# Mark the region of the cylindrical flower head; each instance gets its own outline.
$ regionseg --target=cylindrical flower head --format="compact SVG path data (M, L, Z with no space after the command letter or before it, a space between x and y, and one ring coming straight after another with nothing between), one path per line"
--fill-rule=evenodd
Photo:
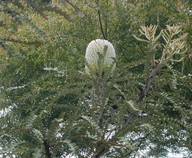
M86 52L85 58L88 65L87 67L86 65L86 73L90 74L90 72L97 73L99 69L98 66L98 62L99 58L98 53L102 55L104 55L104 59L102 66L102 71L104 71L108 68L112 66L112 68L111 70L113 71L115 67L114 58L116 57L115 50L113 46L109 41L101 39L97 39L90 42L87 47Z

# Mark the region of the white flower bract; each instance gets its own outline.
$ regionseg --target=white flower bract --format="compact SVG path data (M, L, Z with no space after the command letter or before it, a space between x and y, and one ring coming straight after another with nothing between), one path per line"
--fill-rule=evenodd
M112 71L115 68L114 59L116 57L115 50L113 46L109 41L102 39L98 39L91 41L88 45L86 51L85 58L88 65L88 68L86 65L86 73L90 74L90 70L89 70L90 68L92 72L98 71L98 62L99 58L98 53L102 54L103 55L106 53L104 57L103 70L108 67L113 66ZM106 52L103 51L105 51L105 47L107 48L106 51Z

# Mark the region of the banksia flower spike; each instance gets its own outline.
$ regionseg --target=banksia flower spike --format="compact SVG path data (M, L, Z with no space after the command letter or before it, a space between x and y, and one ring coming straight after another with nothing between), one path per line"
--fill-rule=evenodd
M86 72L87 74L98 75L102 75L106 72L111 73L114 69L115 68L115 64L114 60L116 56L114 47L113 46L109 41L102 39L98 39L91 41L88 45L86 51L85 58L87 63L86 68Z

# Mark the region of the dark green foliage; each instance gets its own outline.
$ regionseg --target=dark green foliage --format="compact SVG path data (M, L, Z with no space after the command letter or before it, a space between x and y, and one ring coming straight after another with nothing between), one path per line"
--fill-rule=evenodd
M33 0L8 0L0 2L0 50L0 127L0 156L14 156L24 158L32 157L37 158L63 157L70 156L99 158L104 157L114 158L135 157L144 150L144 157L157 157L166 156L169 150L177 153L181 148L186 149L189 158L192 150L191 142L192 138L192 75L191 42L192 37L190 1L160 0L135 1L115 0L99 0L95 1L89 0L76 1L70 0L57 1ZM107 38L114 46L117 54L116 69L111 76L99 76L91 77L85 73L85 52L87 45L90 41L99 38ZM160 61L166 44L162 35L157 41L147 42L137 40L134 36L146 40L144 35L140 36L139 27L152 25L157 25L156 36L168 25L181 26L182 31L173 38L179 38L183 33L188 33L188 37L182 39L186 44L187 51L183 54L172 55L172 60L164 59L168 62ZM180 62L175 61L181 58Z

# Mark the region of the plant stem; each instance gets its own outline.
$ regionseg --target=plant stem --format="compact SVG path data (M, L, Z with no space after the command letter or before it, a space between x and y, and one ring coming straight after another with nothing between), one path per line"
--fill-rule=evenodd
M98 125L101 131L101 132L102 133L98 132L98 137L101 141L101 142L98 142L98 144L96 148L96 150L92 157L93 158L98 158L105 153L106 147L102 142L105 138L104 139L105 133L103 130L104 125L105 109L105 89L106 89L104 80L101 75L95 83L96 83L96 91L98 102L98 104L100 108L100 113Z
M102 128L103 130L103 126L104 114L105 112L104 111L105 107L104 109L105 97L105 88L103 79L98 79L97 84L97 88L98 92L97 93L98 101L100 108L100 113L99 124L98 124L101 130Z
M101 19L101 14L99 9L98 8L98 13L99 21L101 32L103 36L103 38L107 40L107 38L104 32Z

